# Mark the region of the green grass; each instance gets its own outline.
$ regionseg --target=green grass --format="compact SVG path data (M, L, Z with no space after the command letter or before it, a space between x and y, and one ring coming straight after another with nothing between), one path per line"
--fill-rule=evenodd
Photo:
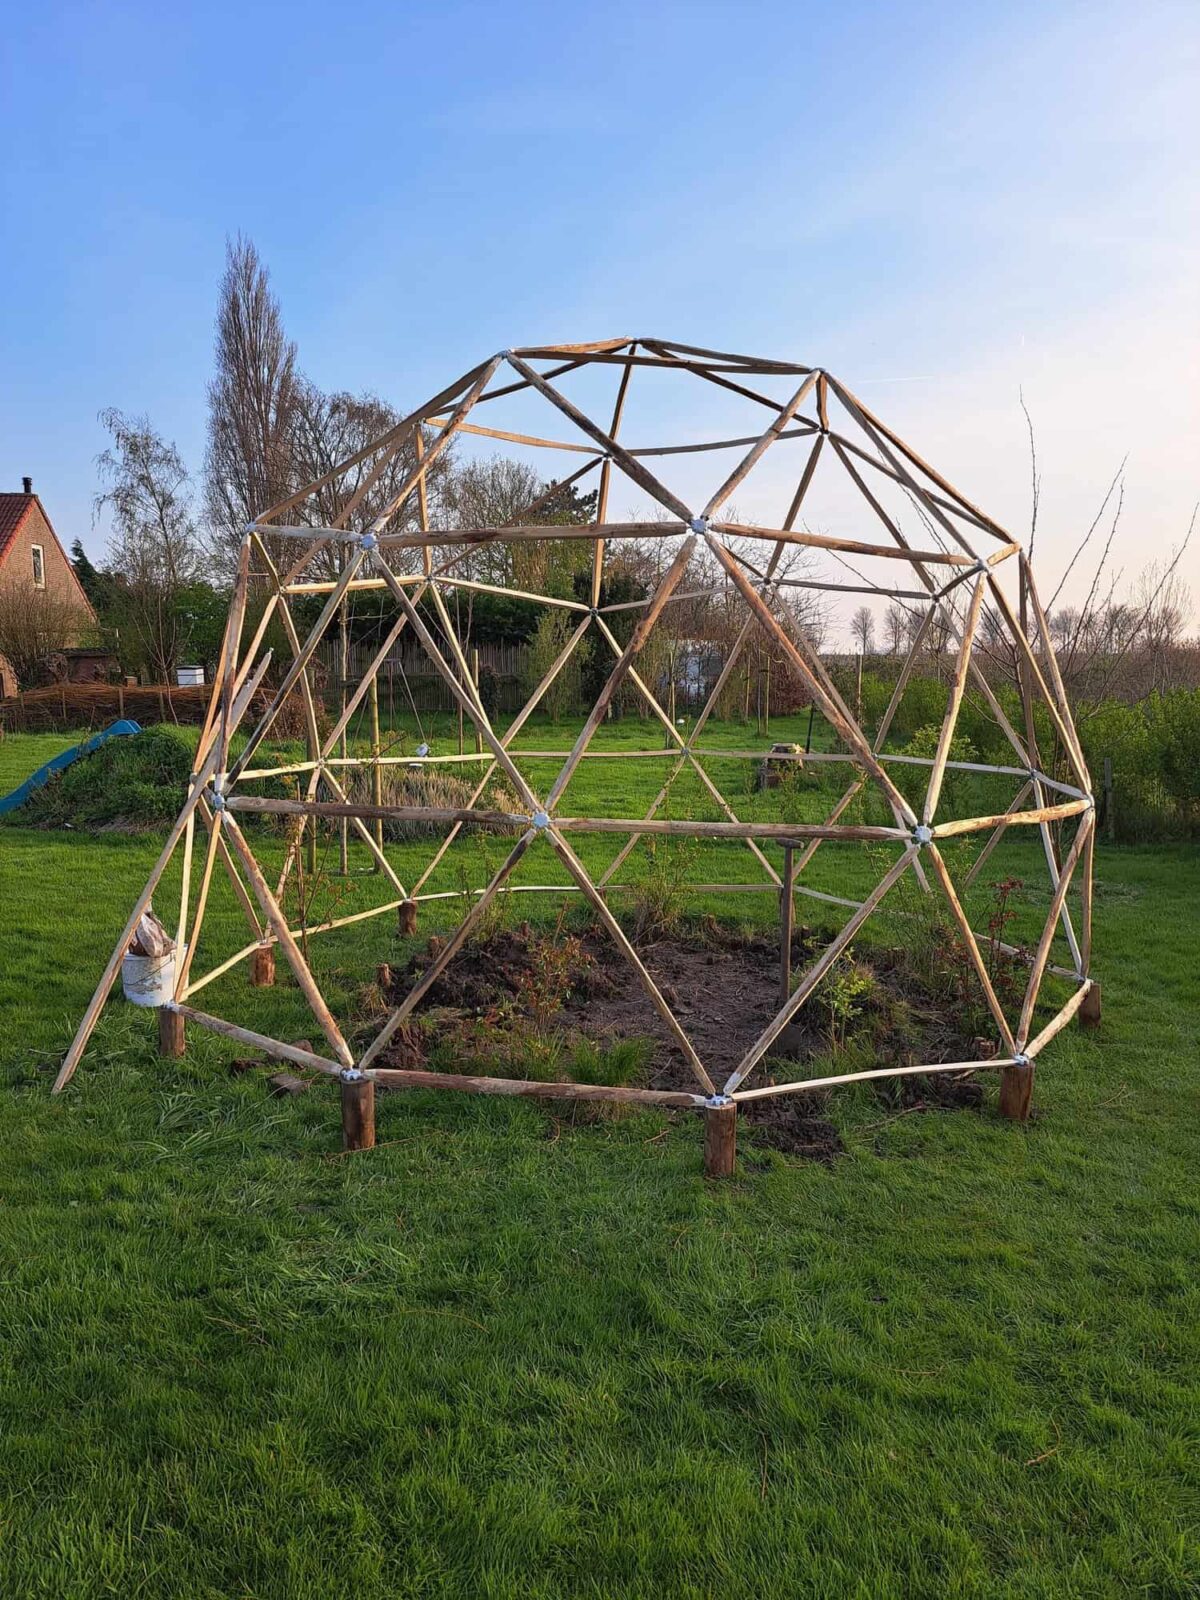
M970 1111L894 1116L864 1089L839 1092L832 1108L849 1153L831 1167L805 1165L743 1143L739 1179L714 1187L699 1176L699 1123L654 1112L590 1123L528 1104L423 1093L380 1097L376 1152L340 1156L335 1095L324 1086L284 1103L222 1070L232 1048L198 1035L181 1063L156 1060L153 1017L114 1002L69 1093L52 1100L49 1075L157 849L157 839L13 829L0 832L0 1260L0 1594L27 1596L591 1596L1190 1596L1200 1588L1200 1299L1195 1270L1200 860L1185 849L1098 851L1097 942L1106 1013L1098 1034L1067 1029L1044 1056L1028 1127ZM335 1009L352 1011L375 961L404 956L390 916L312 943ZM291 982L251 992L241 969L202 992L214 1008L293 1038L314 1032ZM589 765L570 802L644 809L663 773L651 761ZM820 887L862 888L879 866L839 846L813 859ZM215 902L211 959L244 940L235 906ZM1024 839L1005 846L996 867L1035 880L1037 851ZM735 917L768 916L771 897L725 896L707 907ZM343 905L386 894L377 876L355 875ZM820 808L825 793L734 802ZM1026 936L1046 895L1031 888L1020 900ZM429 852L415 843L388 850L402 872ZM654 742L637 724L603 730L605 739ZM717 866L707 846L685 860L696 879ZM617 844L584 838L594 866Z
M0 736L0 796L10 793L43 764L82 739L86 735L53 733L37 734L8 734Z

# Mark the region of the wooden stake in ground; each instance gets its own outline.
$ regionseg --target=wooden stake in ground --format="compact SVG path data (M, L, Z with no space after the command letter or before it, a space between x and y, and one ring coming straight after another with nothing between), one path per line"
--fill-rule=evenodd
M737 1102L722 1096L716 1096L706 1107L704 1113L704 1172L708 1178L728 1178L734 1175L736 1163Z
M347 1068L340 1073L341 1111L344 1150L353 1151L373 1148L375 1144L375 1080L353 1068Z
M784 848L784 869L780 895L780 1005L785 1005L791 994L792 942L794 921L795 861L794 847L788 843Z
M165 1059L175 1059L183 1057L185 1053L185 1018L173 1005L165 1005L158 1008L158 1023L159 1055Z

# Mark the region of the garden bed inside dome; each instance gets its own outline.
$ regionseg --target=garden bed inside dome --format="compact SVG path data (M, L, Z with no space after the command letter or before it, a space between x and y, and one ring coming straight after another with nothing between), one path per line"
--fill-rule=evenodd
M701 1085L622 952L601 929L567 923L547 932L524 924L492 930L468 943L436 980L376 1062L377 1066L549 1081L619 1084L659 1090L698 1090ZM995 1053L994 1026L953 943L926 937L906 945L862 943L844 953L748 1079L748 1087L917 1063L984 1059ZM719 1088L780 1008L780 953L777 940L705 917L638 947L644 963ZM739 1105L746 1131L762 1144L811 1159L831 1160L844 1148L832 1114L834 1089L753 1098ZM967 1072L875 1079L862 1086L883 1106L893 1110L978 1109L985 1099L982 1082ZM435 937L386 983L385 1002L397 1005L443 949ZM831 934L801 926L793 936L792 971L799 975L818 957ZM610 1117L625 1108L588 1102L571 1106L574 1119ZM1015 962L996 956L998 976L1020 977Z

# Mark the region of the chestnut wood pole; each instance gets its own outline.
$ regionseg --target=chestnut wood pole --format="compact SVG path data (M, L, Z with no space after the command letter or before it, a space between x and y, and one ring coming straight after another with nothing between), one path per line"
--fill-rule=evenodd
M903 794L896 788L862 736L847 718L825 686L811 662L798 650L761 597L753 588L734 559L711 534L706 534L707 544L761 622L769 637L777 642L787 663L813 695L826 718L858 758L861 764L883 791L889 802L909 826L916 826L916 817Z
M216 765L218 753L214 743L193 783L190 796L171 830L146 883L134 906L78 1028L55 1081L53 1093L61 1092L73 1075L114 983L141 916L150 902L154 891L172 857L190 816L199 802L203 786L209 780Z
M322 1030L338 1058L346 1065L353 1065L353 1056L324 1000L282 911L233 817L227 811L225 822L228 837L275 937L282 948L300 988Z
M851 916L820 956L809 968L788 1000L753 1045L747 1050L738 1066L725 1082L724 1094L733 1094L771 1046L875 909L916 856L919 846L910 844L868 897Z
M719 1103L707 1104L704 1111L704 1171L706 1177L717 1179L734 1177L736 1162L737 1103L721 1096L713 1098Z
M322 747L320 742L314 698L306 669L300 677L310 748L315 749L317 756L309 782L308 799L314 801L320 783L324 782L335 795L344 800L346 795L325 762L361 698L362 685L356 690L354 698ZM379 870L385 874L402 897L406 892L404 886L371 832L360 818L351 817L355 830L374 858ZM280 615L292 649L297 657L302 649L287 600L281 598ZM300 842L298 838L286 854L275 892L277 900L282 897ZM316 874L316 824L309 832L309 872ZM306 821L302 819L300 832L304 832Z
M186 1047L185 1038L185 1019L172 1004L158 1007L158 1052L160 1057L166 1059L176 1059L184 1056Z
M1051 901L1050 912L1034 957L1016 1036L1018 1050L1023 1050L1029 1034L1035 1007L1057 925L1075 869L1094 822L1094 810L1085 810L1075 839L1066 857Z
M382 751L380 727L377 673L372 673L370 677L369 702L373 765L372 770L372 793L374 802L378 807L383 804L382 771L379 762ZM383 853L384 841L382 819L377 819L374 831L375 840L379 853ZM372 870L377 873L381 870L377 859Z
M338 615L338 671L340 695L340 708L343 727L340 743L340 754L344 760L347 755L347 738L345 730L345 717L348 699L349 647L349 630L348 603L344 593ZM342 877L348 876L349 868L348 843L349 827L347 820L343 819L340 824L339 835L339 870Z
M345 1068L340 1075L340 1090L343 1150L355 1151L373 1148L375 1144L375 1080L353 1068Z
M780 896L781 925L780 944L780 1006L786 1004L791 992L792 952L792 942L794 922L794 903L795 869L794 848L790 843L784 846L784 868Z
M806 377L801 385L779 412L768 428L759 436L748 453L737 465L718 490L711 497L701 514L705 521L713 517L754 467L771 444L775 442L817 381L818 373L812 372Z
M1093 980L1089 985L1079 1008L1079 1021L1084 1027L1091 1028L1098 1026L1102 1016L1101 985Z
M644 491L685 523L690 524L692 514L684 504L615 441L520 358L510 353L508 357L509 364L596 443L625 474Z
M597 538L594 545L590 594L591 608L598 608L600 604L603 573L605 544L603 538ZM633 369L632 364L627 364L622 370L609 431L609 437L616 439L621 423L627 392ZM597 496L596 523L602 524L606 521L611 475L612 460L606 453L602 462ZM630 353L636 353L636 342L630 345Z
M371 1068L371 1075L384 1087L439 1089L492 1096L543 1099L553 1099L649 1105L682 1108L704 1108L706 1098L694 1092L643 1089L624 1086L473 1076L418 1069L385 1068Z
M250 981L253 987L269 987L275 985L276 969L274 946L267 945L257 948L252 954Z
M1010 1119L1023 1122L1028 1120L1031 1114L1034 1069L1032 1061L1028 1060L1005 1066L1001 1069L999 1104L1000 1115Z
M533 713L590 626L592 617L586 614L535 688L526 705L503 735L501 742L507 749ZM428 865L414 884L412 893L415 898L446 854L461 830L462 823L456 822L450 829ZM474 807L486 789L496 770L494 760L488 767L472 792L467 803L469 807Z
M358 1065L364 1071L387 1046L398 1029L466 942L500 888L511 874L532 843L534 831L531 827L519 837L508 855L457 929L398 1006L394 1008L381 1030L363 1054Z
M382 460L377 462L373 474L384 467L425 419L436 414L442 407L456 400L492 364L490 360L479 364L397 423L388 431L336 465L320 477L306 484L256 517L256 525L269 534L274 531L270 525L280 516L373 455L382 452ZM355 499L360 502L375 480L375 475L369 474ZM320 530L313 530L314 541ZM355 507L348 507L345 517Z

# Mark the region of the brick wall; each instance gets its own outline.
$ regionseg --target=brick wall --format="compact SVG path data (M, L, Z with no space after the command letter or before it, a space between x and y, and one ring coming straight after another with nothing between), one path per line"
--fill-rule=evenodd
M9 543L0 567L0 586L6 590L17 589L32 594L34 589L33 548L40 545L42 550L46 594L78 608L80 629L71 642L78 643L94 622L94 614L51 528L36 495L29 514L25 516ZM0 696L15 693L19 686L9 664L0 655Z

